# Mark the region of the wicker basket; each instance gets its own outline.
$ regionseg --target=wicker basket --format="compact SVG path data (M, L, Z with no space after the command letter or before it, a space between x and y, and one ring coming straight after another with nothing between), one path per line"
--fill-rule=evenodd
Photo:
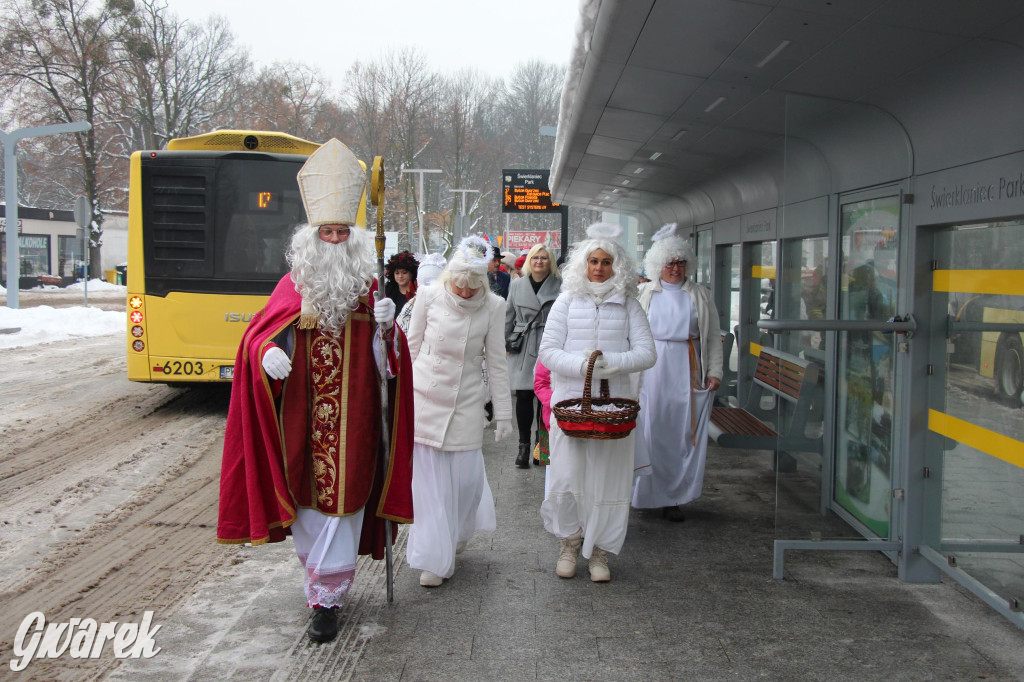
M637 400L610 398L608 380L602 379L600 383L601 397L592 399L592 378L595 362L602 352L596 349L589 357L582 399L572 399L560 401L553 406L552 410L563 433L570 437L592 439L618 439L626 437L636 427L636 418L640 409ZM610 408L603 410L593 410L595 406Z

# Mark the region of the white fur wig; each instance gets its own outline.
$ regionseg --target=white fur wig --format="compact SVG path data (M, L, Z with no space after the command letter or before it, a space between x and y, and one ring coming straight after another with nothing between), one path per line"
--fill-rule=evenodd
M635 271L636 265L618 241L622 234L622 228L618 225L607 223L594 223L587 228L588 239L573 247L562 271L563 277L562 290L583 296L588 293L587 261L591 253L599 249L611 255L613 260L613 274L610 280L613 284L615 291L624 293L627 298L635 298L638 292L637 277Z
M415 256L419 264L417 272L417 286L428 286L436 281L446 266L446 262L444 256L438 253L431 254L419 254Z
M696 259L691 246L689 238L680 234L677 223L668 223L658 230L652 238L652 245L644 258L644 269L647 277L654 281L659 278L666 264L674 260L687 261L687 274L696 270Z
M458 244L445 269L441 274L438 281L443 282L451 282L461 288L478 289L487 286L488 263L493 259L493 249L487 241L476 235L466 237Z

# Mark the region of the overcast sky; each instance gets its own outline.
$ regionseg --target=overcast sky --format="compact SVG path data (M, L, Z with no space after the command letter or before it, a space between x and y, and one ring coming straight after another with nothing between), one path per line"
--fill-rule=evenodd
M434 71L455 71L469 66L494 77L507 75L515 64L533 59L563 65L568 65L580 0L291 0L167 0L170 10L185 19L201 21L216 13L228 18L237 41L248 47L253 58L263 66L276 61L298 61L322 69L336 87L340 87L348 67L356 61L369 61L393 49L420 47Z

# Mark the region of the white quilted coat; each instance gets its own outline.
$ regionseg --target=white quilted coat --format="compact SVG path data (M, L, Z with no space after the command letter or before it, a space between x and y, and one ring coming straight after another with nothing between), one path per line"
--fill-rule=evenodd
M581 368L585 360L584 349L601 350L609 365L620 369L620 373L608 379L611 397L636 398L635 381L631 383L629 375L648 369L655 364L657 356L646 314L637 301L616 293L597 306L589 296L563 292L554 303L549 314L539 352L539 359L552 373L552 405L562 400L582 397L584 380ZM594 381L593 396L599 396L599 382Z

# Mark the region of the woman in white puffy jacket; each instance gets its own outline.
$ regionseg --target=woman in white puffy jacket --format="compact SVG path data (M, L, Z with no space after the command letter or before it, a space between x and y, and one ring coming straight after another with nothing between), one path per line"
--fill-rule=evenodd
M634 263L618 242L622 229L616 225L597 223L587 228L588 239L574 248L565 269L561 293L550 310L538 359L551 371L552 405L563 400L582 397L587 360L593 350L602 350L593 375L595 394L600 379L608 379L612 397L637 398L629 376L654 366L657 355L646 315L636 299L637 287ZM560 539L561 549L555 572L562 578L574 577L579 553L588 559L591 581L604 582L611 580L606 554L619 554L626 535L634 461L634 434L622 439L599 440L567 437L552 419L547 494L540 511L546 530Z
M486 477L482 452L483 431L487 423L484 412L485 390L480 367L485 357L502 359L489 369L497 441L512 434L512 408L504 346L505 300L489 291L486 277L491 248L481 237L464 238L436 283L419 290L407 333L413 376L416 422L414 439L412 492L415 518L407 543L407 564L421 570L420 585L434 587L454 574L455 558L475 532L496 529L494 502Z

